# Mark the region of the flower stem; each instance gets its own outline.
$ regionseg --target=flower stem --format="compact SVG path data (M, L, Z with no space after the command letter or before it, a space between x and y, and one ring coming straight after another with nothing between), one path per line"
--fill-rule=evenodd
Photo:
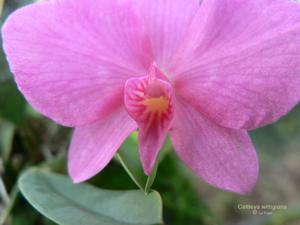
M141 190L145 192L145 191L142 185L138 180L138 179L132 172L126 164L122 156L118 153L116 155L117 158L120 162L124 169L132 180Z
M148 176L146 183L145 188L144 190L146 194L148 194L150 190L150 189L154 182L156 177L158 166L158 159L153 170L150 176Z
M0 195L2 198L5 205L9 205L8 204L10 200L9 201L9 197L8 195L3 181L1 177L0 178Z
M13 208L19 192L18 186L16 183L11 192L11 194L9 200L10 198L10 200L8 204L4 210L3 210L1 215L0 216L0 225L4 225L6 222L9 216L11 211Z

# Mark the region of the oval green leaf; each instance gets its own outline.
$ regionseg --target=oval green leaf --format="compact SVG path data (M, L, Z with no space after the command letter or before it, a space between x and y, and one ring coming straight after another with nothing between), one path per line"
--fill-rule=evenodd
M19 182L19 187L22 193L29 202L41 213L58 224L71 225L139 225L162 224L162 202L159 194L154 191L146 195L141 190L119 191L104 190L92 186L88 184L72 184L69 177L61 175L39 171L35 169L31 169L20 177Z

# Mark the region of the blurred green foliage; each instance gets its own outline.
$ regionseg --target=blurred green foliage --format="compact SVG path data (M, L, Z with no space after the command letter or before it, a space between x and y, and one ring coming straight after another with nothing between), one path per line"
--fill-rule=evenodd
M18 90L16 89L16 85L11 79L0 82L1 87L0 92L0 115L2 118L12 122L17 125L20 125L24 119L25 106L25 102L22 96Z

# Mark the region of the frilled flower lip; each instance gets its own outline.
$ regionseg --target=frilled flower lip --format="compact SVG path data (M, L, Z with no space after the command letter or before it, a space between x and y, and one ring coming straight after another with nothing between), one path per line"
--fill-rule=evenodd
M300 9L298 3L287 0L258 0L254 1L232 0L203 0L200 5L198 0L63 0L53 0L27 6L13 13L6 22L2 31L4 50L18 86L30 104L46 116L63 125L76 127L69 152L68 162L69 172L74 182L82 182L93 176L103 169L111 159L123 141L131 132L139 127L141 131L140 138L141 159L146 173L149 174L165 133L169 131L176 152L188 167L210 184L226 190L241 193L248 193L255 185L258 173L258 163L255 150L245 130L256 128L276 121L298 103L300 98ZM172 112L167 124L157 137L154 150L147 147L149 139L143 139L142 123L132 114L125 97L127 93L129 84L142 82L149 76L149 68L156 61L156 67L167 79L156 77L158 83L163 84L166 93L172 93ZM160 98L161 102L147 102L153 109L166 109L170 102ZM150 87L153 92L158 91Z
M128 113L137 123L139 131L138 139L141 158L145 173L149 176L151 173L155 163L159 150L161 149L172 122L174 115L175 104L174 106L175 99L172 86L168 81L165 75L153 63L147 76L143 77L129 79L125 84L124 101L125 106Z

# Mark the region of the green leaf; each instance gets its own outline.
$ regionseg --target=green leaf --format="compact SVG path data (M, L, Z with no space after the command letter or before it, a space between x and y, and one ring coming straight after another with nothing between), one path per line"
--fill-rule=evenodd
M13 123L18 125L22 123L24 119L25 113L25 104L26 106L24 99L13 81L9 79L4 81L5 82L1 82L0 95L0 117L1 117Z
M154 191L145 196L143 192L138 190L122 191L115 191L99 189L88 184L72 184L67 176L42 172L35 169L31 169L20 177L19 182L19 187L22 193L25 197L37 210L50 219L59 224L68 225L141 225L160 224L162 220L162 202L159 194Z

